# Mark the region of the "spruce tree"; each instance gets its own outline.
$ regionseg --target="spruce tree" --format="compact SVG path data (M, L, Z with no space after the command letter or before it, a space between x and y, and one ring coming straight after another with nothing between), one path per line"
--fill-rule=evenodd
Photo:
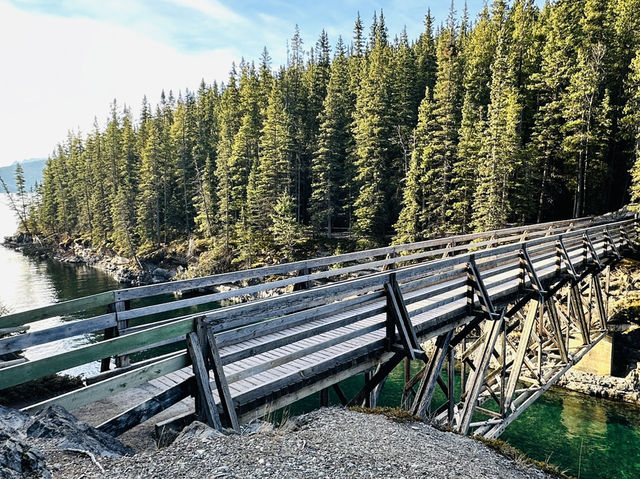
M512 190L515 170L521 160L519 126L521 110L515 76L510 64L504 29L499 36L495 59L492 66L491 99L488 112L487 130L483 139L483 157L479 172L479 177L474 204L473 225L476 231L485 231L504 227L509 220L512 212Z
M326 230L327 237L331 238L334 224L337 218L342 212L346 202L345 195L347 184L351 179L347 177L346 165L352 142L350 131L354 104L353 97L349 88L349 69L345 49L340 38L336 47L336 54L332 63L327 95L324 101L323 110L319 117L320 121L320 127L318 137L318 148L315 153L312 166L312 194L310 204L312 223L316 231Z

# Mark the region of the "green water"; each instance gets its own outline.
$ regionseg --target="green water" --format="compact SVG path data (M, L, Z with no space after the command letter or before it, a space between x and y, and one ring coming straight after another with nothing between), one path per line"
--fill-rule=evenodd
M572 475L587 479L612 478L640 478L640 409L632 406L561 391L548 391L506 430L501 438L512 444L530 457L555 464ZM93 268L32 259L12 250L0 246L0 301L14 311L31 308L121 287L111 277ZM401 364L391 374L382 391L380 406L399 406L402 398L403 370ZM26 351L28 356L33 359L52 353L50 349L63 350L94 339L90 337L79 337ZM319 406L319 396L315 395L291 405L284 414L295 415L311 411ZM15 223L0 194L0 236L11 234L15 229ZM361 374L342 383L341 387L347 396L351 397L362 387L364 380ZM75 368L72 373L90 375L96 373L99 366L97 362L92 367ZM38 327L43 327L63 321L69 318L53 318L42 322ZM444 401L444 396L438 390L433 402L438 405ZM329 403L337 405L339 401L332 389ZM420 366L415 360L412 364L412 373L416 373Z

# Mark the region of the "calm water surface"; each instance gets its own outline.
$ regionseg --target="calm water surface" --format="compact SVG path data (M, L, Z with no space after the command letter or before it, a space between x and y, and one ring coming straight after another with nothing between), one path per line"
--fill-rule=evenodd
M119 283L109 276L93 268L31 258L4 246L0 246L0 303L13 312L17 312L75 298L93 294L121 287ZM49 344L28 349L25 354L30 360L44 357L55 351L69 349L74 346L86 343L92 339L86 335L59 341ZM5 194L0 194L0 238L13 234L17 227L17 222L10 208ZM78 317L55 317L31 324L31 331L43 329ZM74 374L93 374L99 372L99 363L89 366L83 366L67 371Z
M507 441L533 458L555 464L572 475L587 479L614 478L640 478L640 408L562 391L548 391L508 428L501 438ZM0 302L14 312L121 287L116 281L96 269L29 258L5 247L0 247ZM402 365L393 371L383 390L381 405L396 406L400 404L402 389ZM27 350L27 356L32 359L43 357L55 350L64 350L80 343L91 341L91 337L80 337L73 340L61 341L56 344ZM16 222L6 203L6 195L0 195L0 237L12 234L16 227ZM287 409L287 414L294 415L315 409L319 403L318 395L297 402ZM347 394L355 394L364 381L359 377L344 382L342 386ZM53 318L35 324L31 330L62 322L71 318ZM71 373L94 374L98 369L98 363L91 367L74 368ZM331 404L339 404L338 399L331 390L330 398ZM433 401L438 404L445 399L440 395ZM412 368L416 373L420 364L413 362Z

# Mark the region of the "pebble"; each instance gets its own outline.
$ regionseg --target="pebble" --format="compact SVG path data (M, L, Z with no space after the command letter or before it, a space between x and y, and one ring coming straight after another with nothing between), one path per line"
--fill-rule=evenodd
M440 431L422 423L399 423L380 415L360 413L341 408L324 408L291 420L297 427L264 428L261 432L243 435L217 436L205 441L192 437L156 451L143 452L132 457L102 458L101 464L105 471L104 475L90 461L60 453L48 459L60 463L59 477L72 477L126 479L133 477L168 478L198 478L205 477L303 479L314 477L339 477L385 479L389 477L413 479L428 477L436 479L455 478L493 479L498 477L506 479L530 479L551 477L540 470L524 464L514 462L492 451L479 441L448 432Z

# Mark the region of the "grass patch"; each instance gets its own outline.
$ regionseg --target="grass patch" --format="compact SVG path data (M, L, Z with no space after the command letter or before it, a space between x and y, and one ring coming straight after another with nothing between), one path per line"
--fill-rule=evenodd
M520 465L527 465L534 466L546 473L557 477L561 479L576 479L572 476L568 476L565 472L560 470L557 466L542 461L538 461L530 458L516 448L504 441L497 439L489 439L479 436L472 436L472 438L481 442L494 451Z
M349 410L361 413L382 415L390 419L395 422L401 423L412 422L426 422L419 417L400 407L383 407L369 408L356 406L349 408Z

